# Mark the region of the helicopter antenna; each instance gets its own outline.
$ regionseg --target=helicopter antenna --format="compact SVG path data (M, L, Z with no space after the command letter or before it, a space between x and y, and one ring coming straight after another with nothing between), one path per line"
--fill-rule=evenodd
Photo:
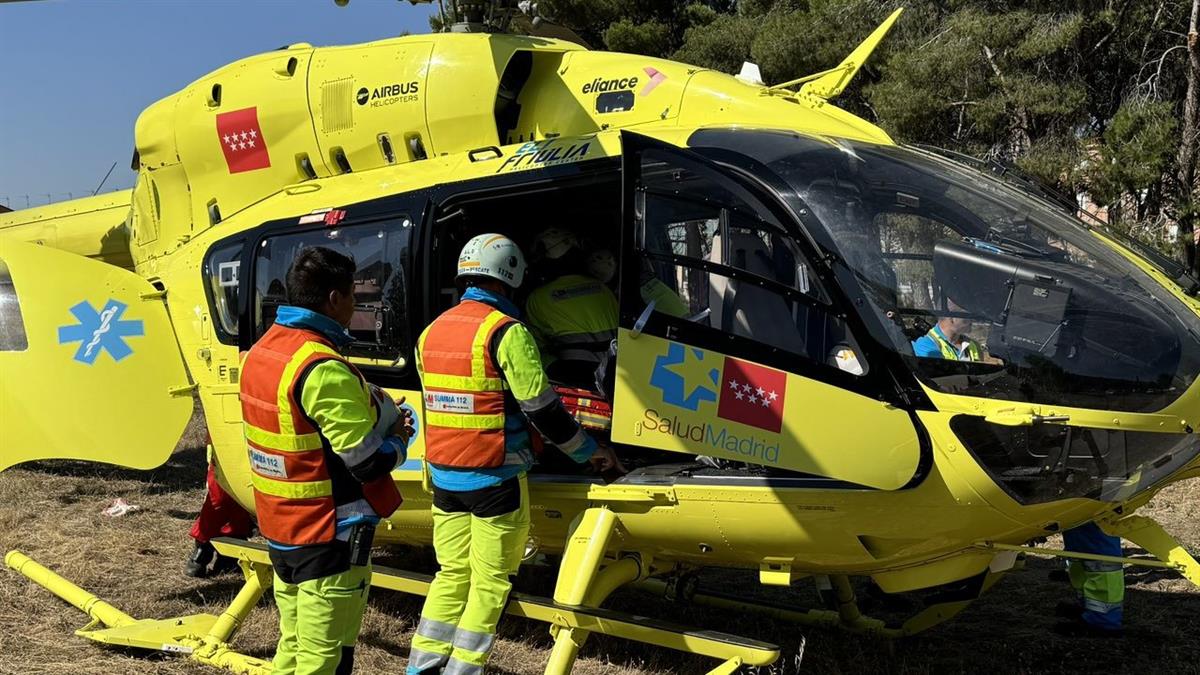
M439 14L441 19L441 26L443 31L447 30L447 19L443 0L437 0L439 10Z
M92 194L94 197L99 191L106 181L111 174L118 162L114 162L97 187Z
M792 87L803 84L798 93L825 100L832 99L841 93L873 52L886 36L904 9L899 7L885 20L836 67L769 87L765 92L772 93L790 91Z

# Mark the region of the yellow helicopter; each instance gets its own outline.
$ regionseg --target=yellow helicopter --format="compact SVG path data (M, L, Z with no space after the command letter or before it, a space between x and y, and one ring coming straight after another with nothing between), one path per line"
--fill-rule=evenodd
M589 50L571 41L473 30L493 19L481 15L452 31L334 48L297 44L222 67L144 110L135 128L134 190L0 216L0 469L41 458L73 458L148 469L165 463L200 397L221 482L246 508L254 507L238 397L239 360L284 302L281 279L297 250L319 244L350 252L359 265L350 355L370 380L420 405L420 384L410 355L421 328L457 299L452 265L463 242L482 231L501 231L523 243L551 224L615 253L621 313L612 379L582 405L612 406L607 432L632 471L615 481L542 464L530 477L533 525L529 554L562 555L553 599L515 594L508 612L550 623L556 642L545 672L568 673L589 632L597 632L715 657L718 673L774 661L779 648L755 640L641 619L599 608L611 591L630 583L693 600L892 637L912 634L953 616L1032 552L1130 564L1129 560L1031 547L1035 541L1093 520L1158 558L1140 561L1200 581L1200 564L1155 522L1134 512L1169 483L1200 475L1200 307L1196 283L1172 265L1030 189L939 152L896 144L884 131L831 104L897 20L897 10L834 69L768 87L750 63L736 76L660 59ZM263 549L225 540L217 548L243 561L247 582L225 615L136 621L14 551L5 560L94 617L82 634L102 642L176 651L243 673L266 666L229 648L231 634L270 582ZM831 601L828 609L782 610L695 587L693 571L707 567L755 568L763 585L785 587L811 576ZM394 476L407 501L376 535L381 543L429 545L431 526L420 435ZM850 577L868 577L885 592L944 591L911 618L893 625L859 613ZM945 318L967 322L987 357L969 361L918 356L912 342ZM422 594L428 579L408 571L376 569L376 586ZM670 311L641 291L650 280L687 310ZM92 392L87 406L62 410L64 389Z

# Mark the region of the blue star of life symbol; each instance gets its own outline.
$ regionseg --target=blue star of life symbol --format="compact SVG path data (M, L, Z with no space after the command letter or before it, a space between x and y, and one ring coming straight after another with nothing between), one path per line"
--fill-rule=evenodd
M689 351L696 360L703 360L704 356L703 350L693 348L689 349L680 344L672 343L669 347L667 353L656 358L649 382L653 386L662 392L664 402L671 405L693 411L697 411L701 402L715 402L717 398L716 390L703 386L695 386L688 392L686 378L670 368L684 364ZM718 370L714 368L707 373L713 385L717 385L719 378Z
M122 320L121 317L127 308L126 304L110 299L99 312L87 301L82 301L69 310L79 323L58 327L58 339L60 344L79 342L79 346L74 356L75 360L92 366L101 352L107 350L114 361L120 361L134 352L126 343L125 338L145 335L143 320Z

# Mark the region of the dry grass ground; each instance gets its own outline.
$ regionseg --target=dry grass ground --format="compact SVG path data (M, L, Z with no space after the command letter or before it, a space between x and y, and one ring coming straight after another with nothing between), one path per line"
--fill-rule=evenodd
M1051 562L1031 559L1026 570L1012 574L958 618L918 638L893 643L819 630L801 630L794 626L752 616L701 608L673 606L632 590L615 596L613 606L776 642L784 651L775 673L1117 672L1200 673L1200 650L1196 646L1200 592L1178 577L1140 569L1130 572L1127 605L1128 638L1120 641L1068 641L1051 635L1053 603L1069 594L1065 586L1046 580ZM16 547L136 617L157 618L203 612L218 613L237 589L238 579L192 580L180 573L191 543L186 533L203 497L204 452L194 443L185 443L166 466L148 473L75 463L41 463L0 473L0 553ZM153 673L174 674L216 672L180 658L103 648L72 634L84 623L84 615L10 571L0 573L0 673ZM360 673L401 673L420 599L377 590L367 611L358 659ZM713 661L603 638L592 639L575 671L582 674L703 673ZM504 622L492 664L497 673L540 673L551 644L545 625L511 618ZM1200 545L1200 481L1167 489L1148 510L1195 551ZM269 659L276 636L272 604L263 602L234 642L242 652ZM531 570L523 581L526 590L545 594L552 583L550 570ZM118 496L142 507L121 518L106 518L99 513ZM427 554L401 554L390 562L428 568Z

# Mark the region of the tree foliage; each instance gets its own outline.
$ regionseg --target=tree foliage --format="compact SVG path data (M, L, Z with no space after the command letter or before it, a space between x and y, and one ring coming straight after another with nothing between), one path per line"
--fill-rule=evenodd
M906 8L903 17L836 104L882 127L899 141L928 143L1016 165L1067 192L1090 195L1130 229L1139 223L1178 222L1189 232L1195 208L1197 143L1180 142L1198 134L1184 112L1189 68L1188 29L1193 3L1186 0L539 0L542 12L574 30L596 48L665 57L727 72L738 72L743 61L757 62L768 84L789 80L834 66L897 6Z

